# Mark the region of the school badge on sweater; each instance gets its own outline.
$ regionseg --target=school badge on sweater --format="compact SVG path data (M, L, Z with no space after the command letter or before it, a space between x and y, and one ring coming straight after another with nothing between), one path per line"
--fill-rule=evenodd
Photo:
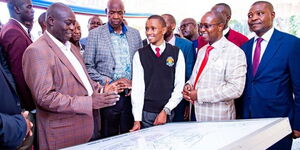
M169 56L166 60L166 65L170 67L172 67L174 65L174 61L173 57Z

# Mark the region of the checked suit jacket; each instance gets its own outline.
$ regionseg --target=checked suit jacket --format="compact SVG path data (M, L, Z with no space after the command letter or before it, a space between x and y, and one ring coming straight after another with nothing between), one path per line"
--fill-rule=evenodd
M108 24L106 24L90 31L86 47L84 54L84 59L88 72L90 76L93 80L98 82L103 85L108 80L112 79L113 75L114 75L115 65L115 59L113 53L113 47L111 37L111 33L110 35ZM133 28L126 26L127 30L126 35L128 41L130 57L131 63L132 63L133 56L136 51L140 48L142 47L142 41L140 36L139 31Z
M245 54L242 50L223 36L221 39L212 44L214 48L210 53L207 63L198 81L196 86L197 94L197 100L195 103L195 113L197 121L220 120L230 120L236 118L236 114L234 102L234 99L240 97L243 91L246 79L246 71L247 67ZM205 54L208 44L199 50L194 68L190 79L188 83L193 86L200 66Z

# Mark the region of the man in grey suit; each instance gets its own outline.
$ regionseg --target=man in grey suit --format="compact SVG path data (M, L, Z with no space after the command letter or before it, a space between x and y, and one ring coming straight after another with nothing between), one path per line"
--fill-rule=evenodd
M103 85L107 82L118 82L123 83L120 92L120 99L115 106L105 108L101 110L101 137L107 137L127 132L130 130L133 125L133 118L131 110L131 100L129 96L128 89L131 89L132 65L132 59L135 52L142 47L142 41L138 30L132 28L127 26L123 23L123 15L125 14L124 5L121 0L108 0L106 12L108 18L108 22L107 24L90 31L84 55L84 60L89 74L93 80L98 82Z

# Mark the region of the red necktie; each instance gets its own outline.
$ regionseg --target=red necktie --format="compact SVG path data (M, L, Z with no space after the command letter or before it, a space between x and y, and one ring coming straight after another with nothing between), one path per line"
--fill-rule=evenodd
M256 73L260 62L260 57L261 47L261 43L263 40L262 38L258 38L257 41L255 50L253 60L253 65L252 63L253 67L253 75L254 77Z
M155 48L156 54L157 55L155 56L160 57L160 48L158 47Z
M196 85L201 74L204 69L206 64L208 60L209 55L210 51L214 48L212 46L208 46L206 50L205 55L202 61L196 77L194 84L194 90L196 86Z

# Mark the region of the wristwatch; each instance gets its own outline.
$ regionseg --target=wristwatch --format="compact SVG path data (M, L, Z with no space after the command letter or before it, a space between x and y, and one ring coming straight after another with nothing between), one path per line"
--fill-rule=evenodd
M165 107L162 109L165 111L167 115L171 115L171 112L169 108Z

